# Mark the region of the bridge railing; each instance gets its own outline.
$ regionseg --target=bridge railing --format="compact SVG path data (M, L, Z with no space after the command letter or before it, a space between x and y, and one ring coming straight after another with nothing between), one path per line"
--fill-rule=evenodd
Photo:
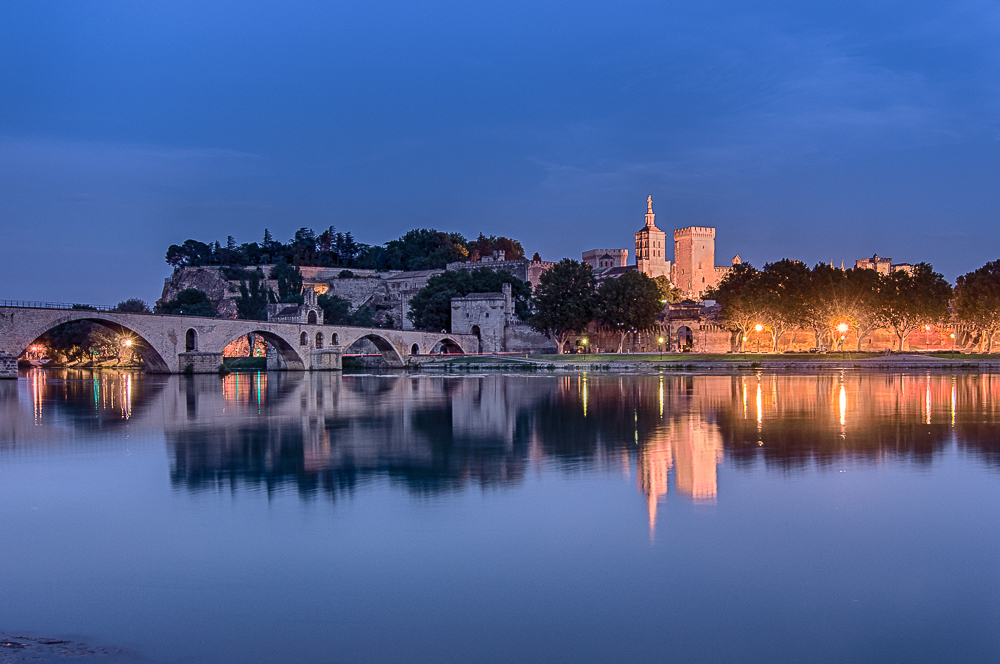
M114 311L116 307L109 305L93 305L77 303L69 303L34 301L11 300L0 300L0 307L31 308L54 309L81 310Z

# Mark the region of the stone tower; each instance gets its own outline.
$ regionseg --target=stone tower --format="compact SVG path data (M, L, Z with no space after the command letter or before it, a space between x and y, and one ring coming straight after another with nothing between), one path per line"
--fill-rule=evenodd
M671 277L672 284L681 289L685 297L698 299L707 288L715 286L725 273L725 269L715 269L715 241L716 229L711 227L694 227L680 228L673 232L674 244L674 260Z
M650 195L647 199L647 209L644 228L635 233L636 257L636 264L639 271L651 277L664 276L670 277L671 271L671 262L665 258L665 242L666 234L655 226L655 215L652 209L652 199Z

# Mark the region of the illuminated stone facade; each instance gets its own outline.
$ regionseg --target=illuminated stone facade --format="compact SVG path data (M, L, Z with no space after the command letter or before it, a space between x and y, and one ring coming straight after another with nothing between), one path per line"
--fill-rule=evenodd
M595 270L617 267L623 267L627 266L628 256L628 249L594 249L583 252L582 257L582 262L588 264Z
M666 233L655 226L655 215L652 208L652 199L650 195L647 199L647 208L644 227L635 233L636 264L639 271L653 278L660 276L671 277L671 262L666 259Z

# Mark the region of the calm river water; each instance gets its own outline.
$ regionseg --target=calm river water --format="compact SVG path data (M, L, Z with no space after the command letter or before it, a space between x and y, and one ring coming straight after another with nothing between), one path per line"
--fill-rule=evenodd
M485 376L289 374L174 377L49 371L0 385L0 632L75 639L132 649L146 661L167 663L292 662L310 663L913 662L996 662L1000 650L1000 375L863 373L621 376L602 374Z

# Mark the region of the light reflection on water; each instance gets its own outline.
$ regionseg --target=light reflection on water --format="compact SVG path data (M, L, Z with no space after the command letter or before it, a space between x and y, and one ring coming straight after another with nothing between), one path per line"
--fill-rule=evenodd
M493 499L517 505L516 491L530 492L543 510L576 491L564 483L628 482L642 498L619 517L646 530L646 545L677 554L675 536L686 527L697 533L721 510L733 518L782 520L781 508L764 517L747 507L748 486L771 487L803 477L817 494L829 490L823 472L891 468L902 474L933 468L938 458L953 472L988 471L990 482L976 500L995 501L1000 458L1000 376L965 373L908 374L833 372L816 375L778 374L624 376L603 374L485 376L371 375L238 373L227 376L158 377L116 372L31 371L24 380L0 384L0 467L10 486L19 463L40 469L66 452L101 463L97 455L116 440L161 440L170 491L162 510L176 509L169 501L210 496L296 496L303 504L328 503L336 514L350 503L363 507L385 491L397 491L454 511L455 527L476 530L487 517L468 498L498 489L512 492ZM613 529L598 519L589 526L582 506L570 522L559 526L566 538L596 547ZM678 508L709 521L683 521L682 513L673 511L667 544L656 540L669 496L678 498ZM226 509L199 503L221 529L229 527ZM702 661L726 661L734 653L719 644ZM644 657L655 656L654 638L631 644ZM598 651L583 649L575 661L612 661ZM482 661L512 661L479 652L473 643L465 653ZM30 556L30 548L7 544L13 558ZM800 514L799 537L815 526ZM426 661L461 661L438 652ZM306 649L298 655L314 661L328 661ZM870 661L850 648L839 655ZM171 516L183 532L183 510ZM624 560L638 554L629 548L618 553ZM595 574L615 562L602 559ZM728 530L710 533L724 542ZM733 647L747 640L733 633ZM349 661L370 661L356 652ZM102 521L101 512L82 517ZM992 644L978 654L994 654ZM409 661L391 657L371 661ZM270 523L262 512L260 528Z

